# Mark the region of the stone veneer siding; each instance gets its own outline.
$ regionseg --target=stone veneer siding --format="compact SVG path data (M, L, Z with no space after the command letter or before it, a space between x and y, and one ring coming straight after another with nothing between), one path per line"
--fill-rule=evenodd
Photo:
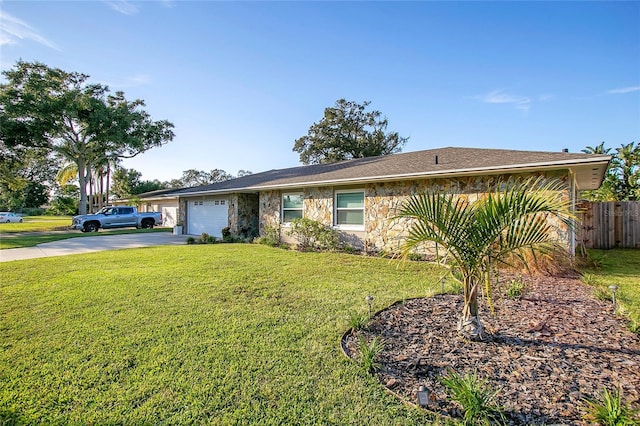
M229 226L231 234L245 238L251 238L258 235L259 199L258 194L249 194L239 193L239 194L229 194Z
M265 226L273 227L280 226L281 218L281 191L262 191L259 195L259 229L260 235L264 235L265 231Z
M436 179L405 181L374 184L367 184L365 191L365 236L364 247L367 252L383 252L389 254L398 253L411 225L410 219L392 219L397 213L403 201L412 195L422 193L435 188L440 192L456 192L469 201L473 202L487 193L490 188L496 188L498 182L508 179L508 176L493 176L483 177L478 176L449 179ZM570 239L571 235L567 227L554 218L552 222L557 236L569 249L571 243ZM547 174L548 179L561 179L567 189L563 193L563 197L569 197L569 177L567 172ZM426 246L423 253L431 253L430 247Z
M340 232L342 240L369 253L381 252L387 254L397 253L411 225L409 219L392 219L397 213L403 201L412 195L435 189L442 192L456 192L471 202L475 201L491 188L495 188L499 182L504 182L510 176L473 176L457 178L413 180L364 184L365 198L365 232ZM304 193L303 216L329 226L333 226L333 213L334 191L343 187L318 187L301 190L267 191L260 193L260 231L263 235L265 225L274 226L280 225L282 193L299 192ZM569 248L571 235L567 227L556 221L554 225L558 236ZM569 198L569 177L566 171L545 174L550 179L561 179L567 188L563 195ZM286 237L286 229L284 226L283 239L290 243ZM517 175L520 176L538 176L539 174ZM427 245L423 253L431 252Z

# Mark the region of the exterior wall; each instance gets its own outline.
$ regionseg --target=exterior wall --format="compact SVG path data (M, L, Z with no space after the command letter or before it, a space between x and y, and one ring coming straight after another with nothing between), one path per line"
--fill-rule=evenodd
M489 189L495 189L500 181L504 182L510 176L490 176L486 177L477 176L451 179L436 179L393 182L388 183L367 185L365 193L365 237L364 246L366 251L371 252L379 251L390 254L397 253L404 239L411 224L410 220L402 218L398 219L393 218L398 212L402 202L412 195L435 189L440 192L448 192L455 191L464 199L473 202L487 193ZM556 237L570 249L573 238L569 228L556 219L551 219ZM570 196L570 178L567 172L561 173L547 174L548 178L553 180L560 179L566 188L563 192L563 197L568 200ZM422 253L433 254L432 247L427 246L423 248ZM530 175L521 175L526 177Z
M327 226L333 226L333 187L320 187L318 188L306 188L303 192L304 196L303 213L304 217L317 221Z
M486 194L489 189L495 189L499 182L503 182L511 176L474 176L448 179L428 179L366 184L364 188L365 192L365 231L339 231L343 241L354 247L372 253L381 252L387 254L397 253L406 236L411 223L408 219L394 219L402 202L412 195L435 189L442 192L457 192L462 197L472 202ZM320 187L301 190L269 191L260 193L260 233L264 233L264 224L271 226L280 225L281 209L282 192L300 192L304 193L303 216L333 227L334 191L344 187ZM552 224L559 239L570 249L572 245L573 235L567 227L555 219ZM553 173L545 175L551 180L560 179L566 188L562 196L570 199L571 181L567 171ZM287 234L288 227L281 226L281 235L284 242L295 243ZM432 253L432 247L426 246L420 251L424 253ZM521 177L538 176L535 174L528 174Z
M259 202L259 198L258 194L247 194L242 193L238 194L233 194L229 196L229 222L230 232L234 235L240 236L246 238L250 238L258 235Z
M275 227L276 226L280 226L281 220L281 195L280 191L264 191L259 193L259 229L260 235L263 235L265 231L265 226Z

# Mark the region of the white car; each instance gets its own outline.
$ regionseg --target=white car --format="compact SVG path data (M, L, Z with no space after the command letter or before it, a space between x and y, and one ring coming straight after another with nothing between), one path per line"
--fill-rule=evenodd
M23 218L11 212L0 212L0 223L18 222L23 222Z

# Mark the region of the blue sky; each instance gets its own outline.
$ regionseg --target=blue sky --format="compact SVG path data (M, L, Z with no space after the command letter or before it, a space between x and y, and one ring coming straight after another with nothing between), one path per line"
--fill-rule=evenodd
M109 85L112 91L123 90L128 99L143 98L154 120L167 119L175 124L175 141L122 163L143 173L143 178L166 180L180 177L184 169L223 169L234 174L240 169L256 172L299 165L298 154L292 151L293 144L338 99L371 102L370 108L381 111L389 120L388 128L410 138L403 151L453 146L576 152L604 141L613 147L640 140L640 2L307 2L113 1L0 1L0 69L10 69L19 58L91 75L91 81Z

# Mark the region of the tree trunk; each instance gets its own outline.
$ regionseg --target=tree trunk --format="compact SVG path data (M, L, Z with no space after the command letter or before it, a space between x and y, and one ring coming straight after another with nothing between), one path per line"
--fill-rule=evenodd
M465 277L463 285L464 289L464 304L463 311L458 324L458 332L468 339L475 341L479 341L485 338L484 328L479 318L478 305L478 284L477 280L471 277Z
M86 173L85 175L86 166L84 160L78 159L76 163L78 170L78 181L80 193L80 200L78 208L80 216L81 215L87 214L87 202L86 179Z

